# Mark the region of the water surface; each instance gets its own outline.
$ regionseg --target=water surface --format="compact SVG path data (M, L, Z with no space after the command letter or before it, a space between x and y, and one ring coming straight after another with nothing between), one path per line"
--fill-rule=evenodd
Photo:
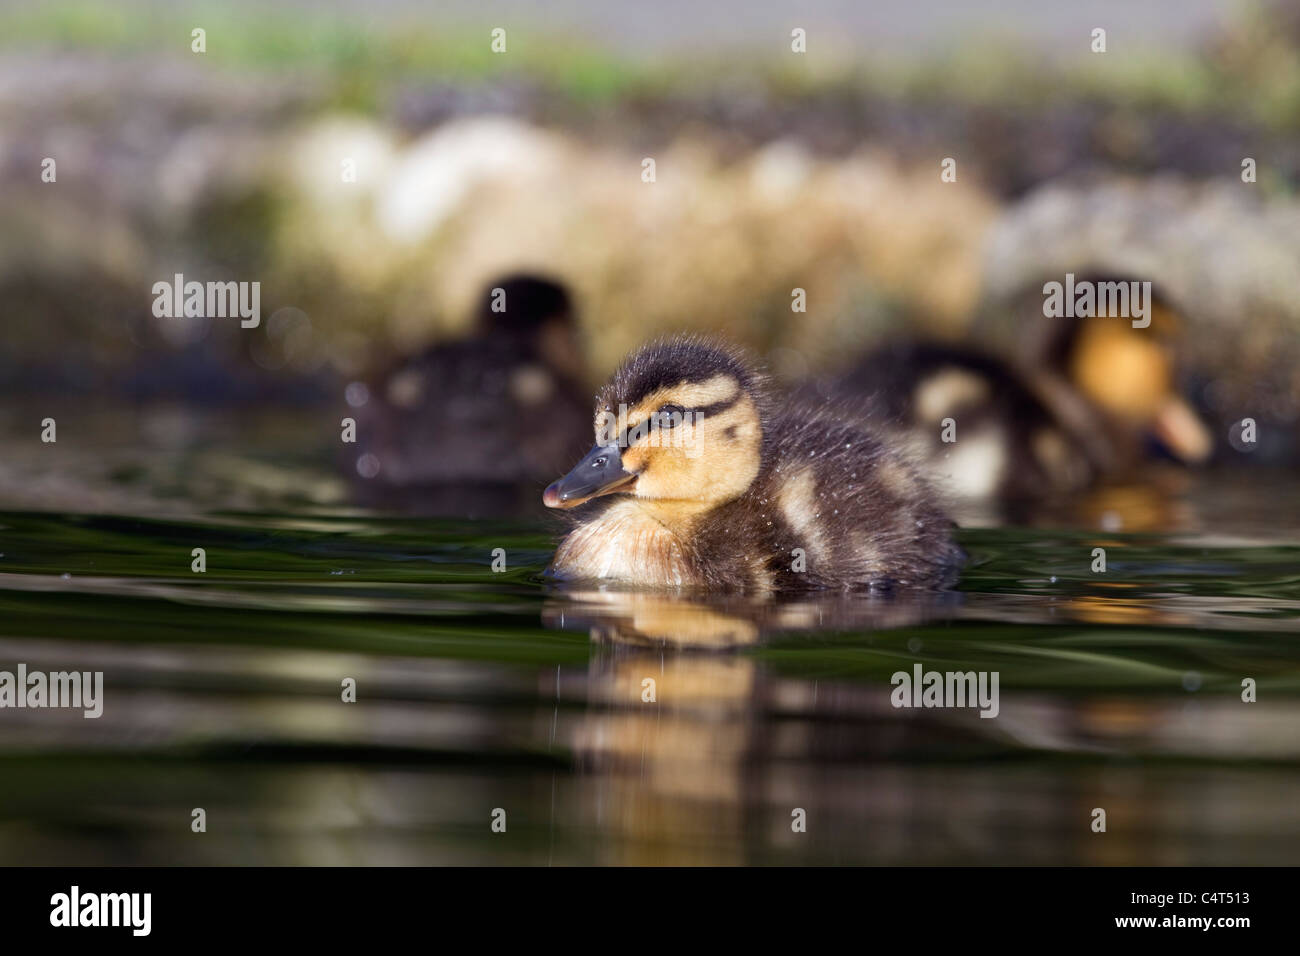
M919 599L816 598L762 603L559 590L542 580L554 529L541 518L455 520L383 514L315 501L297 481L272 511L214 509L165 517L24 510L0 514L0 668L103 670L106 684L104 717L87 721L78 711L0 711L0 863L566 864L581 863L1293 863L1300 855L1300 536L1266 477L1224 475L1195 482L1151 503L1148 489L1114 489L1028 528L984 527L961 532L971 560L958 591ZM925 670L998 671L1000 712L892 707L890 676L920 663ZM208 832L190 832L193 808L206 809ZM1107 549L1107 573L1091 572L1093 548ZM357 703L340 700L343 679L357 681ZM1107 810L1107 833L1089 828L1096 807ZM1258 702L1241 701L1243 678L1256 681ZM193 548L205 548L207 572L191 571ZM506 810L506 833L490 829L494 809ZM794 810L806 812L807 832L791 832ZM506 571L490 569L496 548L506 553ZM657 700L642 700L649 677Z

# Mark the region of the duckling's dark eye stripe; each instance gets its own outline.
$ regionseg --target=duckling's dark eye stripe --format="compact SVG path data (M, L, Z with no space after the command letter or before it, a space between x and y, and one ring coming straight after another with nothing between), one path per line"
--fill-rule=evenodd
M730 398L702 406L698 406L682 409L682 422L690 418L697 421L701 417L713 417L725 411L737 403L740 397L740 392ZM619 448L628 447L630 443L629 436L653 420L660 413L656 411L635 425L629 425L615 440Z
M696 416L714 417L736 404L740 397L740 393L738 392L730 398L707 405L694 407L686 410L689 414Z

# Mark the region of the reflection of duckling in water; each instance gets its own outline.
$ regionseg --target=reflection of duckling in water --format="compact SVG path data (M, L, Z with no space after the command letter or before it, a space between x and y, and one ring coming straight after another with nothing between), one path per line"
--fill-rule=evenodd
M772 601L770 595L755 596L729 593L708 595L670 591L638 591L601 588L558 588L543 609L542 620L548 627L587 631L594 642L633 646L669 646L716 650L752 645L771 634L780 633L878 630L909 626L950 617L960 605L960 591L914 591L877 601L873 596L841 591L795 592Z
M951 521L933 504L929 491L908 462L865 425L839 421L816 409L775 404L762 374L737 352L692 338L673 338L642 348L624 362L598 396L595 446L570 473L547 488L543 500L549 507L570 508L600 498L577 513L576 525L558 547L549 572L560 578L608 581L636 586L763 592L782 589L940 586L952 580L963 556L951 539Z
M1120 475L1135 468L1154 447L1186 464L1202 462L1210 453L1209 433L1175 387L1172 341L1177 332L1178 316L1158 299L1150 304L1152 321L1148 328L1134 328L1127 317L1107 316L1044 321L1043 331L1035 338L1028 370L968 347L912 342L890 344L867 356L848 372L815 388L825 398L866 400L873 417L905 429L911 447L928 463L928 472L940 489L957 499L1026 499L1079 490L1102 478Z
M482 296L473 333L463 341L439 344L387 371L358 413L357 472L386 487L468 484L508 485L546 480L585 444L589 420L589 395L582 383L582 353L569 295L560 285L542 278L518 274L489 284Z

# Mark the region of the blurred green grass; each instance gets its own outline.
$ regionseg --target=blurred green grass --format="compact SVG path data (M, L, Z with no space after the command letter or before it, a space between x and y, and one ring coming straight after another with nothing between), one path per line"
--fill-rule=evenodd
M372 110L379 106L389 83L432 78L468 83L506 79L538 83L553 93L584 103L646 97L684 95L738 81L758 84L773 96L800 97L839 91L868 91L888 99L937 100L953 104L1029 108L1064 102L1103 102L1137 109L1230 116L1280 130L1300 120L1300 30L1284 5L1246 4L1228 25L1195 50L1113 49L1102 57L1085 51L1057 60L991 30L941 52L918 55L904 49L892 55L795 57L726 48L707 58L679 55L654 60L621 56L581 37L548 28L511 27L507 55L492 53L487 29L441 23L435 15L416 18L404 10L380 21L331 11L232 8L203 3L180 8L132 8L85 1L0 9L0 50L86 51L128 56L187 56L193 27L206 29L208 61L225 67L283 72L308 71L327 79L328 106Z
M576 99L597 100L637 90L649 76L635 66L560 35L548 34L541 43L536 35L517 30L508 35L508 53L492 53L487 32L439 25L433 17L416 20L404 14L380 25L332 12L267 9L250 18L248 11L209 5L147 12L89 2L0 10L0 50L36 47L55 52L94 51L123 56L181 56L190 54L192 29L206 30L206 58L221 67L291 72L307 70L325 77L332 85L331 107L373 108L386 80L443 77L467 82L492 77L532 77Z

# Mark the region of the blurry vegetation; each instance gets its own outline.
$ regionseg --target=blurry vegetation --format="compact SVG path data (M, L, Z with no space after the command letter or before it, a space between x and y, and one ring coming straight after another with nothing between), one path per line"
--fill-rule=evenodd
M465 81L517 76L553 84L557 91L586 100L636 92L652 77L632 64L556 34L546 35L544 43L529 42L522 30L510 37L509 56L492 54L483 31L449 27L432 15L417 18L411 11L398 11L382 23L335 11L304 10L264 5L252 16L248 8L199 3L180 11L174 8L143 9L99 3L73 2L0 10L0 48L29 49L36 47L65 52L90 50L129 55L155 55L169 47L182 55L189 52L191 30L199 26L207 31L207 58L217 66L285 72L311 71L330 81L330 95L321 105L367 110L379 107L393 80L444 77Z
M286 72L312 71L330 80L330 95L323 105L370 110L383 107L388 85L401 80L440 78L466 82L516 78L545 86L554 93L589 101L707 91L741 74L777 96L814 96L838 90L865 90L889 98L911 98L1022 109L1085 98L1134 107L1241 116L1278 130L1300 121L1300 6L1285 0L1246 0L1230 23L1197 51L1182 53L1143 48L1105 57L1103 70L1086 51L1059 61L994 34L931 57L873 55L870 59L832 53L811 59L755 56L753 50L722 52L706 62L696 57L672 57L657 61L620 57L560 31L511 31L508 57L492 53L482 29L452 26L399 8L381 22L345 13L266 6L255 9L198 3L181 10L166 6L144 8L85 2L17 6L0 10L0 49L78 51L154 55L170 46L179 53L188 52L190 30L201 25L208 34L207 58L219 66Z
M1293 131L1300 105L1300 3L1254 5L1192 52L1121 50L1056 58L988 35L945 54L858 57L843 48L810 58L724 49L709 57L632 58L603 51L579 37L512 28L506 57L492 54L486 32L401 8L379 16L271 8L68 3L0 8L0 66L9 78L0 116L11 136L0 147L5 227L0 232L0 291L12 305L9 347L0 368L10 387L199 394L285 394L295 376L328 388L392 356L463 328L478 290L504 270L547 270L574 287L590 339L593 380L648 334L681 327L725 333L761 349L780 375L796 378L838 359L903 323L939 334L961 334L989 280L987 240L1009 204L1043 185L1098 171L1236 182L1241 155L1267 156L1250 197L1274 200L1273 219L1287 219L1300 164ZM147 289L172 273L261 280L263 327L246 335L234 325L152 320ZM33 187L31 171L46 154L61 157L58 190ZM1209 240L1181 262L1192 275L1219 252ZM938 160L960 155L958 183L939 182ZM356 158L358 182L340 186L338 161ZM809 289L808 313L789 312L792 288ZM1236 281L1288 290L1260 269ZM638 178L644 156L659 163L653 189ZM207 54L190 54L190 29L206 29ZM1214 236L1240 235L1206 215L1199 221ZM1252 215L1245 204L1222 207L1224 219ZM1010 243L1011 253L1033 266L1032 250Z

